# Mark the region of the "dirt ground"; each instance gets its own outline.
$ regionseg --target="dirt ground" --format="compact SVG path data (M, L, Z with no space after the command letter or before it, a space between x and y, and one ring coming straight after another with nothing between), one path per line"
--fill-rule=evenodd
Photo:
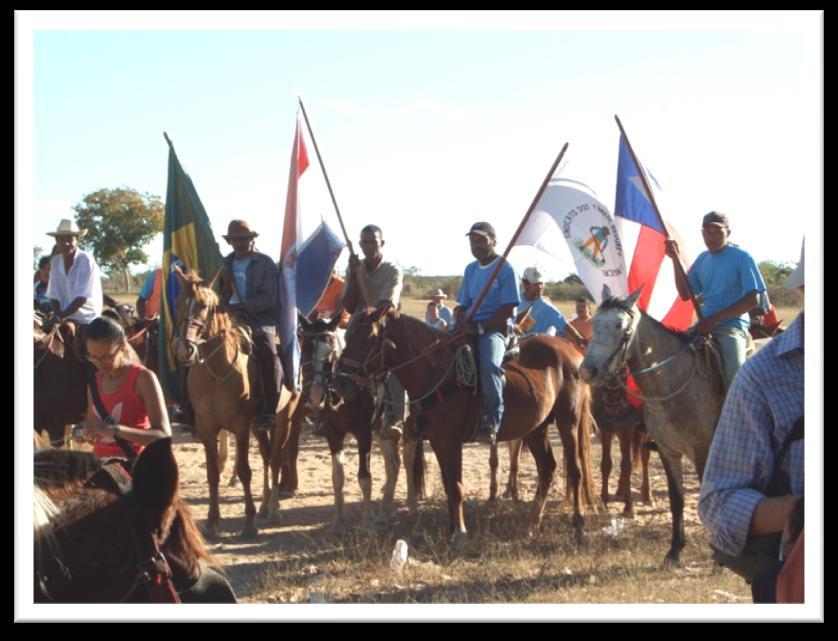
M379 581L387 584L389 549L397 535L378 537L376 545L388 548L367 554L358 548L370 544L356 532L360 525L362 498L357 481L357 453L353 440L347 440L345 497L347 521L353 531L338 538L329 531L334 505L330 457L325 441L304 431L300 442L299 487L295 497L280 501L281 523L272 526L257 518L259 533L255 538L242 539L239 535L245 521L242 485L228 486L233 461L229 461L222 477L220 496L222 522L217 539L209 547L227 573L241 603L314 602L320 598L312 586L326 574L353 574L353 569L342 566L335 572L335 559L341 557L341 545L349 567L358 560L357 575L349 583L343 601L377 600ZM611 526L613 517L628 554L632 554L631 536L642 538L645 555L661 560L668 548L671 527L664 472L654 452L651 475L655 507L639 503L640 474L636 471L633 477L635 519L622 518L622 501L611 500L607 513L588 520L590 530L603 538L602 526ZM175 449L181 475L180 488L198 522L205 520L208 508L205 458L202 446L178 425L175 429ZM482 526L490 487L489 450L487 445L470 444L464 445L463 478L466 490L466 523L471 532L477 518ZM708 575L728 572L711 568L705 531L697 516L698 478L688 461L685 466L687 549L684 554L690 572ZM435 546L445 546L445 501L437 464L426 442L426 488L429 499L420 503L420 513L437 527L430 530ZM497 518L520 522L527 518L537 479L531 455L523 453L519 485L524 502L501 501ZM741 603L749 601L748 587L731 574L719 589L700 596L667 596L665 585L655 597L655 602L679 602ZM546 511L544 528L557 521L564 488L558 473ZM252 490L258 505L262 489L262 462L252 436L249 461L253 472ZM373 500L379 500L384 476L384 464L375 445L372 454ZM408 522L405 475L402 468L396 491L397 521ZM509 459L505 446L500 448L500 491L505 487ZM615 457L610 486L612 496L616 489L620 451L615 439L611 455ZM599 494L601 445L593 443L595 487ZM556 435L553 445L557 460L561 457L561 446ZM401 596L392 592L381 599L400 601ZM628 602L646 600L628 593ZM463 594L450 596L453 600L471 599ZM425 557L437 555L425 545ZM616 600L619 593L597 599ZM497 532L493 535L503 538L508 535ZM544 595L543 600L552 601L554 597Z

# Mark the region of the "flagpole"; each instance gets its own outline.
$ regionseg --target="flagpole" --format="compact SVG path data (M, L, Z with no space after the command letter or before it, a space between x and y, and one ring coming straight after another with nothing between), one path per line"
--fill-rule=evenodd
M637 169L652 206L654 212L662 228L667 239L671 239L669 232L660 212L642 166L637 158L629 140L618 116L615 113L615 119L622 135L625 140L630 154ZM684 269L679 257L673 260L676 271L688 290L690 299L700 321L703 317L695 295L691 288Z
M310 136L332 201L348 248L351 256L356 256L352 243L347 232L328 176L311 126L302 99L298 95L298 100ZM371 306L370 294L367 290L366 281L361 278L361 270L364 266L360 266L356 271L356 276L367 306Z
M471 310L466 320L469 323L479 309L491 285L495 279L512 248L515 244L532 214L542 195L559 165L568 147L569 143L566 142L562 148L535 196L526 214L522 220L495 268L483 288L475 303L471 306Z

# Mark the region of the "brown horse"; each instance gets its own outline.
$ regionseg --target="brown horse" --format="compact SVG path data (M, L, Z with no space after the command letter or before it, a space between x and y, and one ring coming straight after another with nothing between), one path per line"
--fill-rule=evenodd
M370 455L372 443L373 423L380 418L382 408L374 399L368 390L358 390L339 385L337 375L337 364L343 345L337 329L339 316L331 321L321 319L311 322L300 315L300 323L303 330L302 356L303 368L303 400L308 412L315 414L323 423L323 429L332 457L332 476L335 501L335 512L331 528L337 534L345 528L343 510L344 463L343 456L344 442L347 434L353 434L357 443L359 456L358 481L363 497L362 525L367 528L371 522L371 505L372 479L370 471ZM379 442L384 456L386 476L382 504L375 522L382 523L388 520L393 510L392 502L400 464L396 441L384 439ZM420 447L413 464L407 467L408 503L415 505L419 497L424 495L424 461ZM409 452L415 452L415 447L409 446Z
M248 374L248 354L252 346L248 332L234 322L230 315L220 309L218 296L212 289L212 282L205 282L195 273L185 273L174 267L182 288L176 303L175 326L175 355L182 364L191 365L187 380L187 391L195 411L197 435L204 445L210 494L210 503L207 522L207 534L214 535L220 522L218 486L220 474L218 443L219 432L224 429L234 434L236 439L236 469L245 493L245 523L242 536L254 536L257 531L255 523L256 509L251 492L251 471L248 459L250 423L255 414L255 402L251 393L252 372ZM261 431L255 431L264 465L262 506L260 513L275 522L278 518L278 487L270 483L268 472L270 466L274 482L278 476L283 442L287 435L286 425L300 396L283 389L278 408L278 417L282 423L272 438Z
M626 398L626 370L615 377L606 378L601 386L592 389L592 410L600 431L602 447L601 472L602 479L601 496L603 503L607 503L609 499L608 484L612 468L611 447L612 439L616 435L620 444L621 463L617 494L624 502L623 516L630 518L634 517L631 487L631 473L640 465L642 470L641 499L648 505L654 504L650 486L649 473L650 450L642 445L648 441L648 436L642 424L641 410L631 405Z
M370 376L389 370L400 380L414 403L437 395L437 404L426 407L417 420L423 438L430 440L441 469L448 502L449 526L455 542L464 541L466 531L463 515L462 444L474 436L481 399L470 390L455 387L456 352L467 343L463 336L451 341L448 334L434 329L422 322L402 315L392 305L360 314L354 318L347 332L347 345L341 358L340 369L349 375ZM565 340L538 336L522 342L519 358L506 363L505 411L498 435L500 441L524 438L537 463L539 482L530 527L531 534L539 528L556 464L550 445L547 430L550 422L556 420L567 457L574 501L573 522L578 540L582 539L585 509L594 505L590 471L590 433L592 422L589 391L579 378L577 367L582 357Z
M67 324L56 325L48 332L43 331L43 317L36 315L34 321L34 427L35 431L46 430L53 445L59 446L65 443L65 427L85 419L87 405L86 390L87 381L85 364L79 361L74 354L72 328Z
M216 563L205 546L185 504L178 496L178 470L171 448L171 438L153 442L138 457L133 468L133 479L123 474L110 475L106 466L90 453L48 449L36 452L34 460L35 483L34 526L34 602L75 603L152 602L235 602L235 595L226 580L209 566Z

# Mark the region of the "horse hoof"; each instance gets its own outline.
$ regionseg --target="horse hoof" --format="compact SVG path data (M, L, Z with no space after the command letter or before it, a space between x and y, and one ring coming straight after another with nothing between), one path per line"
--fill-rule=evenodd
M452 540L452 544L454 548L460 550L464 548L467 538L465 533L460 531L455 531Z
M209 541L217 542L219 539L218 528L218 524L212 524L206 523L202 529L202 534L205 539Z
M240 535L241 538L245 539L249 539L254 537L258 534L258 530L254 523L247 523L243 529Z
M238 483L238 479L236 476L232 476L229 481L228 483L228 487L236 487Z
M261 506L257 514L258 518L263 519L264 519L268 518L269 514L269 510L267 506L268 505L264 505L262 506Z
M277 512L273 514L269 515L267 520L267 524L274 526L281 525L282 519L281 513Z
M280 490L278 496L279 499L286 500L292 498L296 496L296 491L288 489L286 490Z
M635 515L633 509L624 509L622 513L622 517L629 519L634 519Z
M678 568L683 566L683 565L680 559L680 552L676 552L670 551L664 558L663 563L663 567L668 568Z

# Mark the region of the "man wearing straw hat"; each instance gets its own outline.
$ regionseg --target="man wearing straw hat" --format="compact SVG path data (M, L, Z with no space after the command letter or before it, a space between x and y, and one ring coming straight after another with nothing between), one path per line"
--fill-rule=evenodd
M452 310L443 303L442 301L447 298L446 294L440 289L436 289L430 296L431 300L437 309L439 319L443 320L448 328L451 329L453 314ZM431 324L432 320L429 316L429 314L426 310L425 322Z
M75 222L69 219L62 219L56 231L47 233L56 239L58 253L52 257L50 264L50 277L46 293L52 307L52 315L46 325L47 332L56 324L69 320L75 328L74 352L79 361L84 361L86 354L85 340L87 327L91 321L101 314L103 297L100 270L92 254L80 249L79 240L87 234L87 229L79 229Z
M228 233L222 237L233 247L234 251L225 257L221 280L220 299L229 311L241 322L250 327L262 385L262 392L257 403L257 414L253 424L256 429L273 430L276 425L276 409L279 399L283 377L283 369L277 354L275 321L278 302L277 287L278 271L275 263L270 257L255 250L254 240L258 235L245 220L234 220L229 223Z
M773 338L740 368L726 397L711 446L700 489L699 516L711 534L710 542L716 561L751 582L759 571L778 559L782 534L787 519L804 490L803 426L804 374L804 315L802 311L784 333ZM786 283L787 288L803 290L804 259L802 250L800 263Z

